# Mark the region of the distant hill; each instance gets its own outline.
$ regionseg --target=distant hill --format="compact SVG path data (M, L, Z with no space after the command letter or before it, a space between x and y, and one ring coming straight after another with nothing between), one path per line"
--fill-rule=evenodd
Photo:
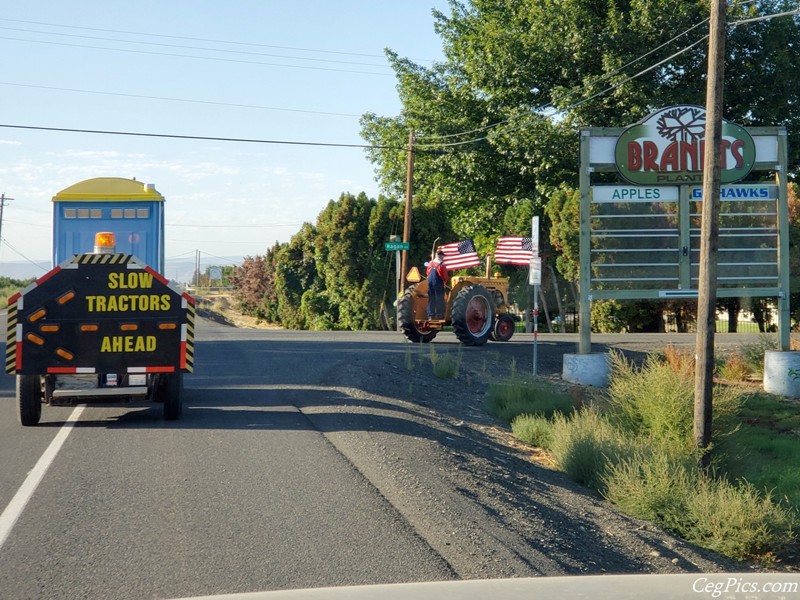
M0 262L0 276L21 280L40 277L49 271L51 266L49 261L37 261L31 262L21 261ZM172 280L182 283L188 283L192 280L196 266L194 257L166 261L166 271L165 276ZM220 259L201 255L200 268L201 273L205 273L207 266L228 266L232 264L241 264L243 257L224 257Z

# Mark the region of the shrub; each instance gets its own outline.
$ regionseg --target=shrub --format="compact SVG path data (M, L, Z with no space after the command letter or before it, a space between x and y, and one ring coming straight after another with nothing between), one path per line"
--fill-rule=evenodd
M745 381L753 372L751 365L746 361L740 353L735 352L725 357L718 369L719 377L725 380L732 381Z
M631 451L631 445L615 427L592 406L570 416L556 415L553 421L553 435L550 449L556 467L566 473L576 482L599 491L604 492L604 478L609 464L614 464L625 458Z
M543 382L535 382L513 379L510 381L494 382L489 385L487 393L487 402L490 413L510 424L520 414L533 414L551 418L554 414L571 412L574 407L573 399L568 395Z
M727 480L710 477L684 459L650 449L637 451L629 458L610 465L603 481L606 498L630 515L654 522L691 542L738 560L751 559L764 559L784 547L794 539L793 527L797 517L791 510L774 502L770 494L762 495L754 486L744 482L733 484Z
M693 351L689 349L680 349L670 344L664 348L664 359L669 366L677 373L681 373L688 372L692 374L694 373L695 360Z
M763 495L754 487L745 481L735 485L723 479L712 479L699 474L696 488L687 498L687 510L690 517L691 528L684 534L687 540L736 559L764 559L791 543L795 536L793 529L797 516L789 509L774 502L770 494Z
M694 406L694 378L690 363L685 361L663 360L653 354L648 356L640 368L628 361L619 351L611 354L612 366L611 380L606 396L613 422L635 437L649 438L675 451L687 455L694 451L693 430ZM736 414L744 400L744 396L737 388L728 386L717 386L714 391L713 405L715 425L719 435L723 435L733 428L731 417Z
M649 450L638 450L630 457L609 466L607 473L603 481L605 488L605 497L629 515L654 522L675 533L684 533L687 514L687 499L695 486L695 474L687 464L664 452L653 452Z
M526 443L546 450L551 448L553 437L553 423L548 419L539 415L522 414L513 419L511 426L512 431L517 438Z

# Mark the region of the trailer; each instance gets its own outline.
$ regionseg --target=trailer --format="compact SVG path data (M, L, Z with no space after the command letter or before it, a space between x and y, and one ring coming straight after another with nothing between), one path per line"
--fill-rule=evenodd
M129 249L136 246L163 268L163 196L134 180L103 178L68 187L72 196L64 199L64 192L53 198L58 216L54 220L54 257L65 259L50 271L8 300L6 373L16 375L16 397L19 422L26 427L40 423L42 405L162 403L164 418L172 420L181 416L183 399L183 374L193 370L195 301L146 262L117 246L120 235ZM95 231L89 251L85 248L88 229L116 224L115 230Z

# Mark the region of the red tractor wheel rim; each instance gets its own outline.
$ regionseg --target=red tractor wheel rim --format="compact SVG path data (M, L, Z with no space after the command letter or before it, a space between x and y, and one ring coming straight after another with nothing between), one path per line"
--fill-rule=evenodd
M509 335L512 331L514 326L513 321L504 318L499 320L497 327L497 332L501 337L505 337Z
M474 335L482 335L486 330L489 319L489 312L488 305L485 299L481 297L474 297L468 303L465 317L467 328Z

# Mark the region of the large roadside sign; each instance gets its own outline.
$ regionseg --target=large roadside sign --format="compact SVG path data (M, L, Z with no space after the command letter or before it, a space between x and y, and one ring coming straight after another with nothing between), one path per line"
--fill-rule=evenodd
M193 366L194 299L181 291L153 269L128 254L83 254L63 263L9 299L6 372L11 374L118 373L141 373L191 371Z
M581 353L590 352L590 302L604 299L627 300L697 297L700 266L700 238L703 196L702 188L705 147L705 108L686 105L661 108L628 128L594 127L581 130L580 209L580 233ZM723 121L721 151L721 180L718 248L716 264L716 294L718 298L774 298L778 306L778 328L782 348L789 348L789 249L787 171L787 131L785 127L744 127Z

